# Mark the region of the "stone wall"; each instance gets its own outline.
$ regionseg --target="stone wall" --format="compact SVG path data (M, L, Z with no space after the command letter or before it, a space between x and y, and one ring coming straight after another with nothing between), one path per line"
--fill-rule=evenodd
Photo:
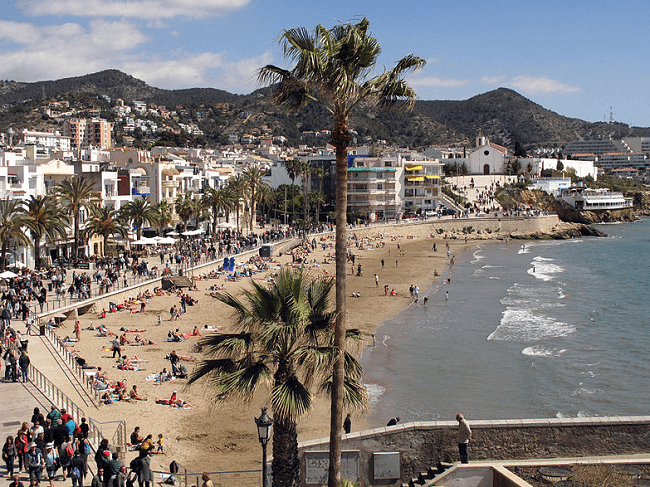
M614 455L645 453L650 450L650 417L613 417L485 421L470 421L473 437L470 447L470 460L496 460ZM342 450L359 450L359 470L361 485L387 485L386 482L373 482L372 453L398 451L401 455L400 468L402 477L400 481L406 481L442 461L452 462L459 460L456 439L457 421L412 423L358 432L344 436ZM328 450L328 439L304 442L299 445L302 470L304 469L303 452Z

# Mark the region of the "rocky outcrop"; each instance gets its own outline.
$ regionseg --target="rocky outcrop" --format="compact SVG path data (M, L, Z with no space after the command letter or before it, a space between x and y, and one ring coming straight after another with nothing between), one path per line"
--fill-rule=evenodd
M606 234L584 223L569 223L559 228L555 228L547 232L519 233L509 235L512 239L533 240L553 239L558 240L563 240L585 236L606 236Z

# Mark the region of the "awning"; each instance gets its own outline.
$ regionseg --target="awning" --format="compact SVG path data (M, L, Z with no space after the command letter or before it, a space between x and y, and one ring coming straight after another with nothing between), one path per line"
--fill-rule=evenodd
M173 168L166 168L161 171L161 175L164 177L179 175L181 173L176 168L172 167Z
M408 171L419 171L423 169L423 166L421 165L418 165L414 166L405 166L405 169Z
M424 176L428 179L440 179L440 176L438 175L426 175L428 176Z
M411 182L420 182L424 181L424 177L422 176L416 176L412 177L407 177L407 180Z

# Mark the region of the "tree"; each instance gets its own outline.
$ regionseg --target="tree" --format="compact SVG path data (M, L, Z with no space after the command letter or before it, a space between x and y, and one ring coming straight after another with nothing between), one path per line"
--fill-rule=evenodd
M331 365L336 356L332 336L334 314L329 308L329 297L332 286L331 279L313 279L301 270L282 269L269 287L251 280L252 289L243 291L240 298L227 293L217 295L218 299L230 307L238 330L233 333L219 333L208 335L199 342L200 350L206 350L211 358L203 360L195 369L190 378L190 384L208 375L218 392L218 399L223 400L232 397L239 399L250 399L262 384L270 384L270 400L274 418L272 471L274 487L297 487L299 483L298 445L296 428L298 420L311 408L314 394L310 388L315 387L317 391L330 391L332 382ZM352 355L346 354L345 403L353 408L365 405L365 391L361 382L361 366ZM357 330L349 330L348 338L360 338Z
M7 198L0 201L0 240L1 244L0 265L0 270L4 271L6 266L6 254L10 244L19 245L27 247L32 243L22 228L26 225L25 218L25 210L20 201Z
M302 162L300 159L295 158L285 162L285 166L288 175L291 180L293 187L295 184L295 179L300 175ZM292 199L292 215L296 214L295 213L295 200Z
M243 171L242 176L247 188L246 193L249 195L250 223L249 229L252 233L256 212L256 205L260 198L261 188L269 185L263 181L263 172L259 167L249 166Z
M79 251L80 226L81 214L82 210L88 206L94 191L92 182L82 177L75 176L71 179L63 180L60 184L55 187L55 193L59 197L62 207L66 209L72 217L73 221L73 230L74 240L73 255L74 259L79 258L78 249Z
M148 199L135 199L126 204L121 210L122 216L130 223L135 226L137 239L140 240L142 236L142 229L145 224L150 226L157 224L157 210L149 203Z
M259 81L264 84L277 83L274 102L296 108L302 107L311 101L320 102L332 115L334 120L331 140L336 156L336 308L337 314L335 334L336 360L332 398L330 433L330 458L328 486L338 487L341 481L340 472L343 384L344 378L344 339L346 331L346 273L347 235L346 230L347 190L347 148L351 139L349 121L351 112L363 103L374 104L385 109L393 107L412 108L416 98L415 93L402 78L405 74L424 65L425 61L413 55L408 55L397 62L394 68L375 76L369 77L376 66L381 49L377 41L368 31L369 21L365 17L356 23L338 24L330 30L319 24L312 34L305 27L284 31L279 40L285 57L296 63L292 69L286 69L271 65L260 68Z
M212 233L217 232L217 220L220 212L225 212L231 209L233 205L232 197L232 193L224 188L218 190L211 187L207 187L204 193L203 199L206 207L210 208L213 220L212 229Z
M316 167L311 169L312 174L318 178L318 182L319 188L317 192L311 192L310 201L315 204L315 221L317 225L319 223L320 207L325 201L325 196L323 193L323 187L324 177L330 174L320 167Z
M167 200L162 200L153 206L156 213L156 219L159 229L159 230L162 235L163 230L169 226L172 221L173 215L173 208Z
M102 254L106 255L108 240L109 236L118 235L125 239L128 235L128 226L125 224L120 216L120 212L110 207L102 207L93 204L89 207L90 213L89 218L85 223L82 233L86 239L96 235L101 236L103 240Z
M30 231L34 239L34 247L35 269L40 268L41 261L40 250L41 242L43 238L50 241L54 241L59 238L67 238L67 226L69 221L66 215L62 212L55 199L50 196L33 196L26 202L25 215L25 225Z
M203 212L204 206L200 200L192 198L189 194L184 197L178 197L175 202L175 210L179 217L183 223L183 230L185 231L190 220L193 216L197 223Z
M246 196L246 190L247 190L245 181L241 175L237 175L228 179L228 189L232 192L233 198L233 207L236 213L236 227L237 231L240 231L240 211L242 200L245 200Z

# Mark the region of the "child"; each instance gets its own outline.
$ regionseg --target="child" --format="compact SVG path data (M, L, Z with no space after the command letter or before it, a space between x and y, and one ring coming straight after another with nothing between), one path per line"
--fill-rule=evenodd
M164 454L163 440L163 436L162 434L158 434L158 439L156 443L157 447L156 453L159 454Z

